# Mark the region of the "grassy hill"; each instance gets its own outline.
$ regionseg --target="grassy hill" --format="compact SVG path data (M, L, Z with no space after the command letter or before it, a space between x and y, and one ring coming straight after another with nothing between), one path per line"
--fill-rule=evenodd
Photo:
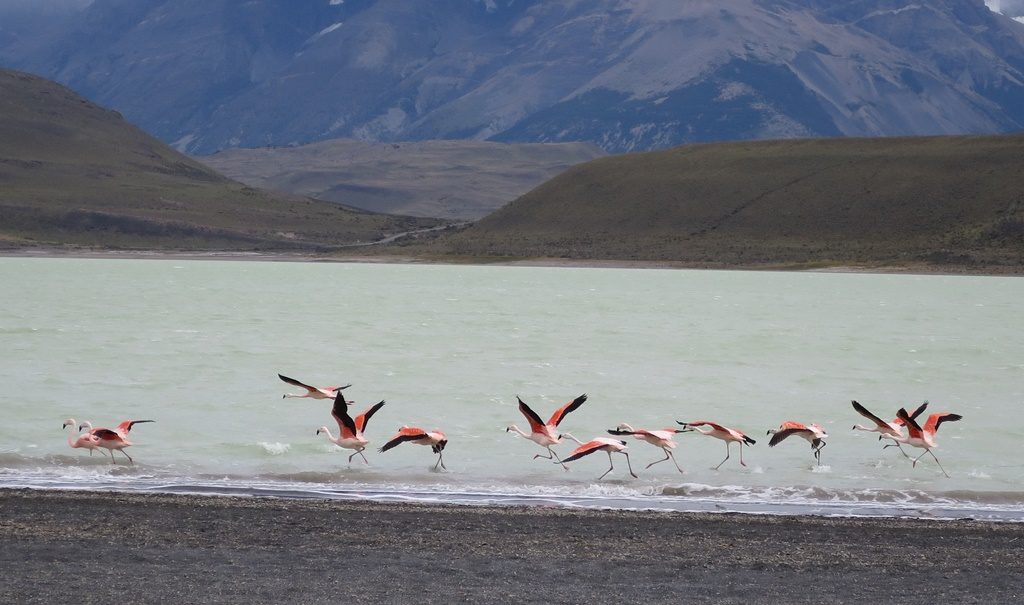
M392 143L375 143L345 139L338 139L296 147L233 149L196 159L220 172L252 186L310 196L378 212L466 220L479 219L573 165L602 156L604 152L594 145L582 143L543 144L508 144L480 141L431 141Z
M386 216L359 211L332 203L260 191L231 180L168 147L123 120L119 114L94 105L64 87L41 78L14 71L0 70L0 247L62 244L124 248L224 249L276 249L317 248L377 239L392 233L433 226L439 221Z
M602 158L571 168L458 234L442 239L436 247L441 254L478 256L549 257L677 261L709 265L881 263L927 263L1024 267L1024 135L866 139L788 140L681 146L670 150Z

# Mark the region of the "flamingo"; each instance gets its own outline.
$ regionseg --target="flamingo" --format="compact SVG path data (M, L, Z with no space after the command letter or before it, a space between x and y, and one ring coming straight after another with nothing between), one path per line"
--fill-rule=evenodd
M779 429L770 429L766 433L773 436L769 442L769 447L773 447L787 438L792 435L801 437L809 442L818 465L820 466L820 452L827 443L823 440L828 436L823 427L817 424L813 424L806 425L791 421L785 421L780 425Z
M89 433L75 437L78 425L75 419L69 417L62 426L63 429L71 428L68 435L68 445L72 448L85 448L89 450L90 456L93 454L93 451L99 449L100 447L98 438Z
M958 421L962 419L961 415L946 412L931 414L928 418L923 429L902 407L897 413L897 417L903 420L907 427L909 435L898 440L911 446L924 449L923 453L911 462L915 468L917 461L926 454L931 454L945 476L949 477L936 456L931 450L937 447L934 438L937 431L943 422ZM890 444L884 447L889 447L894 444Z
M439 464L442 469L447 470L443 462L442 453L448 441L445 434L439 429L435 429L429 432L417 427L402 426L396 435L381 447L378 451L382 453L387 451L405 442L409 442L418 445L430 446L433 452L438 454L438 460L434 467L436 471Z
M742 448L744 444L748 445L752 445L757 442L738 430L725 427L721 425L707 421L685 422L677 421L678 424L682 425L686 428L690 428L702 434L725 441L727 449L727 456L712 470L718 470L722 464L730 458L730 446L733 441L739 443L740 451L740 464L745 467L746 465L742 457ZM709 426L707 430L699 428L706 425Z
M630 474L635 478L639 478L632 470L627 451L628 448L625 441L614 439L599 437L582 444L578 447L566 458L560 463L570 462L574 461L587 455L599 451L605 451L608 455L610 465L609 469L598 478L599 481L614 469L612 460L611 453L614 452L622 453L626 458Z
M903 436L902 426L906 423L898 417L891 422L886 422L869 411L857 401L853 400L851 403L855 410L863 416L875 423L875 427L872 428L859 425L854 425L851 430L857 430L880 433L879 440L886 438L892 439L905 457L910 458L899 444ZM928 401L924 401L909 417L915 419L924 412L928 405Z
M336 439L325 425L319 428L316 434L325 433L328 440L343 448L356 450L349 457L349 464L357 453L369 464L363 453L369 441L364 437L363 432L369 419L385 404L383 400L369 408L353 420L347 411L348 405L340 388L335 399L332 414L339 427L339 434Z
M88 429L88 434L97 439L98 446L107 449L110 453L112 464L116 464L113 454L115 450L119 451L128 458L130 463L134 464L133 458L124 451L124 448L134 445L128 440L127 435L123 435L116 431L104 428L93 428L92 424L88 421L84 421L79 425L79 430Z
M634 429L630 425L623 423L618 425L616 429L611 429L607 431L611 435L631 435L638 439L646 442L662 449L666 455L664 459L659 459L647 465L644 469L648 469L655 464L671 459L681 474L685 472L678 464L671 450L676 448L677 445L673 438L675 434L689 432L687 429L680 429L668 428L657 430Z
M539 415L517 396L519 409L529 422L532 433L528 434L521 430L514 424L506 428L506 432L514 431L523 437L532 441L545 448L549 454L548 458L538 453L533 459L540 458L559 460L550 446L561 443L564 438L570 439L579 444L583 443L570 434L557 432L557 427L567 414L579 408L587 399L587 395L583 394L555 411L546 424L543 422ZM563 463L563 468L568 469Z
M286 383L305 389L307 392L298 394L290 393L284 394L281 398L311 398L320 400L323 399L334 399L339 391L352 386L351 384L343 386L314 387L294 379L278 374L279 378Z

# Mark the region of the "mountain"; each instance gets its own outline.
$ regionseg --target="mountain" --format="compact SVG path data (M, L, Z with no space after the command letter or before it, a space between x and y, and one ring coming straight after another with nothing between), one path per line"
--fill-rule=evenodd
M558 257L593 259L666 260L713 266L860 263L933 263L1024 268L1024 133L1016 135L863 139L818 139L685 145L669 150L602 158L572 168L459 233L442 239L436 253L465 256Z
M479 219L571 166L604 155L600 149L592 145L577 143L549 144L508 144L474 141L434 141L382 144L343 139L338 139L295 147L228 150L197 159L216 170L251 186L294 193L384 213L466 220Z
M666 148L687 142L826 136L875 136L1009 132L1024 129L1024 24L989 10L982 0L728 0L682 2L678 0L440 0L419 3L403 0L96 0L46 34L0 39L0 62L58 80L95 101L123 112L128 119L179 149L199 155L235 147L286 146L343 137L372 141L466 139L523 142L587 141L613 152Z
M332 203L260 191L231 180L167 146L126 122L118 113L96 105L57 84L29 74L0 69L0 247L60 244L130 248L223 249L312 249L379 239L395 233L433 226L437 221L370 214Z

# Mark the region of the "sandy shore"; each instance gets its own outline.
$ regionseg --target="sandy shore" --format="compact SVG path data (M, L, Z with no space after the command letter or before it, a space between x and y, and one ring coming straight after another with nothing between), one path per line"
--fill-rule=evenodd
M842 603L1016 603L1024 600L1024 524L630 512L534 508L487 508L378 503L56 491L0 490L0 602L269 603L551 602Z

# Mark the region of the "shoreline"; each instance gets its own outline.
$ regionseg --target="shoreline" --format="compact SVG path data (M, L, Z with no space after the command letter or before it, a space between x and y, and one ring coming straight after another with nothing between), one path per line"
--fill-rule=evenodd
M377 254L342 255L305 252L186 251L162 250L109 250L50 247L0 248L0 258L33 258L155 260L292 262L369 264L402 264L577 268L743 271L865 274L1016 277L1024 276L1024 267L1004 266L967 267L963 266L940 266L916 263L902 265L837 263L833 265L815 263L801 264L787 263L756 265L714 265L665 260L614 260L557 258L441 257Z
M0 556L8 572L0 589L3 602L53 602L73 592L87 595L86 602L99 602L130 593L132 602L337 602L408 602L414 600L490 602L544 602L625 601L718 603L781 602L1017 602L1024 596L1024 524L877 518L846 518L602 510L532 507L488 507L248 497L2 489L0 495Z

